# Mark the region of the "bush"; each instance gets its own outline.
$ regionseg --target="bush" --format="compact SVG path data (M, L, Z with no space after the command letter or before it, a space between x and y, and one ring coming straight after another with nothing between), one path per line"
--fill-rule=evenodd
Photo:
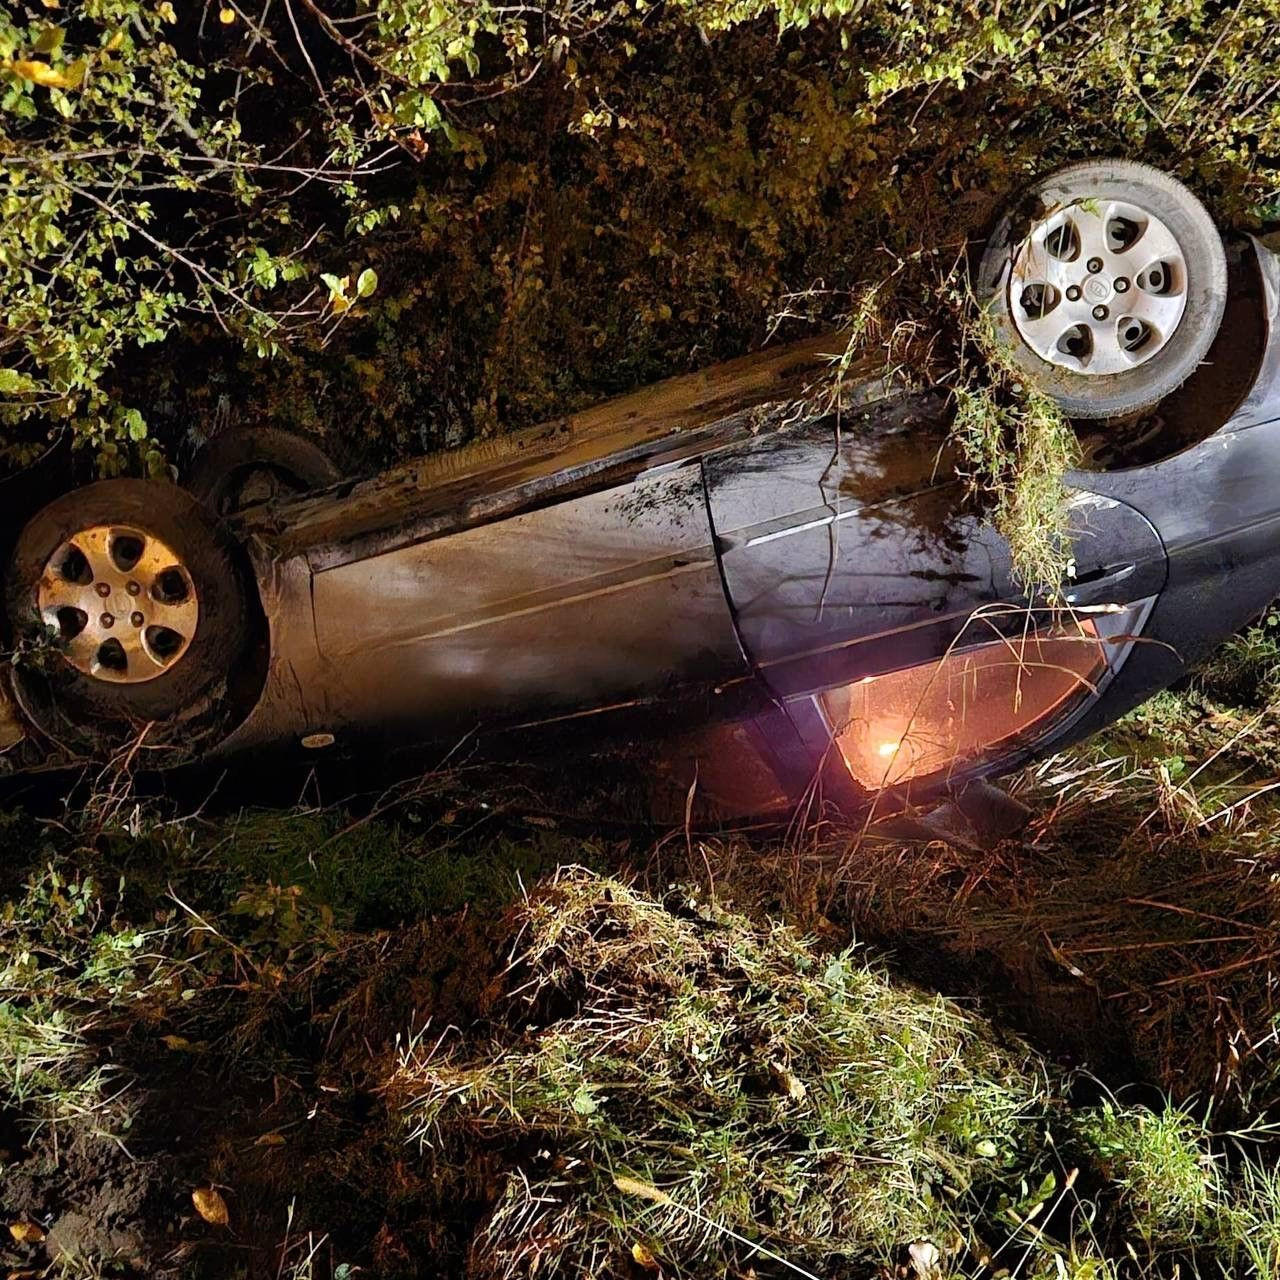
M162 467L188 431L263 416L343 442L363 461L450 443L559 414L598 396L745 349L775 329L853 317L868 285L892 282L879 296L887 332L913 333L946 373L957 365L953 303L965 239L982 233L994 205L1034 173L1089 153L1139 154L1187 178L1225 220L1254 224L1279 212L1268 157L1280 153L1280 102L1272 92L1270 0L1044 4L1021 0L990 12L966 3L832 0L574 0L535 20L497 0L380 1L358 12L304 0L257 17L231 3L220 10L127 0L77 0L57 10L31 0L0 15L0 266L0 431L10 452L63 425L110 470ZM1044 479L1069 458L1050 430L1023 428L1016 392L994 448L973 454L976 480L1016 489L1000 499L1008 528L1029 530L1060 496ZM166 338L184 351L138 355Z

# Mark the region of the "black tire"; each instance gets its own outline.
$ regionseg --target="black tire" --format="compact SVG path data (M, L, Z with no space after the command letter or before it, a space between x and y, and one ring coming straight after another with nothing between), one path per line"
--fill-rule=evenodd
M320 446L294 433L274 427L244 427L224 431L202 446L191 463L185 486L218 515L230 515L253 503L325 487L341 479L339 470Z
M1070 418L1092 419L1124 417L1148 409L1180 386L1204 358L1221 324L1227 297L1227 263L1222 240L1207 210L1184 185L1153 167L1134 161L1114 159L1083 162L1057 171L1033 185L1018 206L1003 217L990 238L978 270L977 293L993 323L997 340L1029 382L1053 398ZM1186 306L1176 329L1157 353L1131 369L1112 374L1086 374L1050 363L1026 344L1011 315L1010 268L1032 224L1060 207L1088 201L1113 199L1133 203L1161 220L1172 234L1182 252L1186 268Z
M163 540L183 564L197 592L197 624L184 652L161 674L136 684L101 680L72 666L61 654L37 647L38 660L18 664L15 683L23 708L39 729L55 741L94 754L109 753L130 740L148 723L147 745L177 747L182 755L207 739L206 730L225 726L235 711L232 688L247 668L261 633L260 613L238 550L216 519L186 491L166 482L119 479L89 485L58 498L37 513L19 534L7 572L6 601L10 627L18 638L47 636L37 612L37 590L51 560L74 533L97 526L122 523Z

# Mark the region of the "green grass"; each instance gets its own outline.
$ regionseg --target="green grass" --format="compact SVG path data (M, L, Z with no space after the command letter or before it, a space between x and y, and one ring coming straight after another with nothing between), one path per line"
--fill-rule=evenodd
M474 828L478 815L449 812L425 821L354 819L340 810L282 815L275 811L246 811L222 829L220 859L228 870L255 882L299 886L310 899L326 905L343 926L363 930L468 908L486 910L510 901L525 886L554 868L564 855L566 840L553 830L530 829L519 839L497 825L491 838ZM573 856L590 858L593 851L574 841Z
M1181 690L1160 695L1101 737L1017 781L1039 814L1024 837L984 852L873 843L830 828L786 845L708 839L633 850L646 881L606 875L627 853L526 821L495 820L439 794L368 813L258 811L180 822L151 804L92 808L81 820L39 821L13 812L0 825L6 884L0 909L0 1112L19 1121L30 1154L10 1152L6 1180L53 1169L25 1213L85 1212L84 1182L57 1182L57 1161L78 1150L104 1172L138 1134L183 1133L148 1157L151 1205L183 1205L193 1179L227 1187L235 1240L176 1210L137 1224L160 1249L191 1249L192 1277L255 1275L250 1258L329 1280L341 1262L391 1277L455 1273L469 1257L478 1274L508 1277L581 1271L630 1279L653 1259L674 1275L869 1274L910 1265L909 1246L937 1249L945 1277L1026 1280L1271 1280L1280 1264L1280 1190L1266 1118L1280 1101L1274 956L1280 956L1280 798L1256 792L1275 776L1280 719L1262 696L1277 654L1265 621ZM115 1267L106 1228L86 1246L83 1274ZM209 1114L189 1129L171 1112L175 1098L198 1099ZM986 996L995 1020L937 991ZM16 1270L32 1257L0 1240L0 1262Z
M1223 1173L1207 1149L1205 1126L1189 1111L1167 1102L1161 1110L1126 1109L1109 1102L1077 1119L1076 1132L1108 1173L1112 1183L1126 1203L1135 1224L1149 1242L1187 1248L1208 1237L1213 1219L1221 1207Z

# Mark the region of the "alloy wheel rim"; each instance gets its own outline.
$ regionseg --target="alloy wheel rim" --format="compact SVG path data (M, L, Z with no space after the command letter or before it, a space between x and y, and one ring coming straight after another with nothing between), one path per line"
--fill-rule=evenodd
M1180 243L1161 219L1130 202L1082 200L1058 209L1034 225L1014 256L1009 282L1009 309L1019 336L1035 354L1052 365L1089 377L1124 373L1152 359L1173 338L1186 312L1188 267Z
M48 560L37 588L37 608L42 621L58 636L63 658L78 671L94 679L117 684L138 684L157 678L181 661L197 631L200 609L195 583L183 560L162 539L134 525L94 525L69 536Z

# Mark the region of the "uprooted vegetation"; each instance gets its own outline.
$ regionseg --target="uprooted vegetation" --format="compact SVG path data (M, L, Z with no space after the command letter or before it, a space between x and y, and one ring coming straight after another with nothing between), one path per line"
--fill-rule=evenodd
M292 1276L757 1275L879 1276L898 1272L973 1277L1273 1276L1280 1265L1280 1189L1274 1176L1276 903L1274 879L1277 629L1264 622L1216 658L1189 687L1148 704L1105 736L1018 779L1038 815L1028 832L985 853L887 843L825 824L782 843L692 832L654 844L631 831L590 837L539 810L531 787L446 777L343 808L184 815L163 803L111 795L52 820L13 810L2 825L6 906L0 911L0 1136L6 1265L72 1275Z
M499 1160L500 1186L467 1252L468 1276L631 1275L634 1266L673 1275L874 1275L905 1262L919 1274L1105 1275L1121 1241L1141 1240L1151 1260L1173 1251L1214 1253L1232 1267L1267 1229L1266 1266L1277 1263L1275 1205L1227 1189L1208 1131L1187 1112L1116 1104L1069 1108L1070 1079L1024 1045L944 999L892 983L858 953L815 947L784 925L760 926L675 890L661 903L623 885L567 870L522 909L503 1002L485 1024L457 1038L426 1029L404 1053L389 1092L441 1174L486 1156Z
M854 954L821 952L782 925L760 927L675 891L660 903L620 883L566 870L523 908L495 1024L455 1036L425 1028L404 1054L390 1089L416 1140L444 1169L489 1150L504 1157L503 1185L469 1251L469 1271L478 1276L626 1273L628 1254L679 1274L741 1270L779 1256L825 1273L890 1260L907 1242L966 1238L979 1222L991 1238L999 1218L998 1193L1025 1179L1045 1191L1055 1186L1054 1160L1041 1129L1050 1091L1025 1046L1002 1047L995 1033L941 999L892 986ZM1022 1212L1005 1203L1007 1223Z

